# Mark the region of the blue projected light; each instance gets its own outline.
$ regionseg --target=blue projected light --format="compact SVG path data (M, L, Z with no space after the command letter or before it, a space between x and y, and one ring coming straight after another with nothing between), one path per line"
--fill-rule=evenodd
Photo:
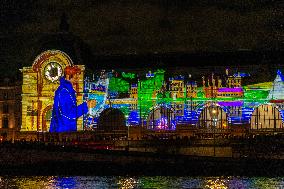
M134 126L138 126L139 125L139 121L140 121L139 115L137 111L132 111L129 115L127 122L128 122L128 125Z
M184 116L181 116L182 119L178 122L184 124L196 125L198 121L198 113L195 111L193 110L192 112L189 108L189 111L188 108L185 108L184 111Z

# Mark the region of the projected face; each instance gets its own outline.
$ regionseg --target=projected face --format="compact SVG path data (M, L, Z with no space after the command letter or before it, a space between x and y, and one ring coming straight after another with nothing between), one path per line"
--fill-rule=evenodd
M47 80L52 81L50 82L55 82L59 80L59 78L63 75L63 71L61 66L56 62L51 62L47 64L44 69L44 74Z

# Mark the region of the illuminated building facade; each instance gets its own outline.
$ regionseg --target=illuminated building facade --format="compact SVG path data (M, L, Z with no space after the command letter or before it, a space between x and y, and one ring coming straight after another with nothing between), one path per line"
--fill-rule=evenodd
M77 130L100 130L110 132L124 130L129 126L139 127L150 130L175 130L181 126L189 128L224 129L238 127L254 129L279 129L283 128L284 77L279 70L274 82L261 83L243 86L241 79L250 75L243 73L229 74L228 68L223 75L211 75L207 78L201 77L201 86L198 86L198 82L180 75L165 79L165 70L159 69L153 72L146 73L144 77L139 77L135 74L123 72L119 74L103 70L96 79L84 78L83 72L80 76L80 81L77 86L77 103L90 99L96 99L96 107L90 109L87 115L84 115L83 119L78 119ZM23 74L22 97L22 118L21 131L49 131L49 127L54 94L58 86L58 79L62 76L64 67L74 64L68 55L58 50L50 50L42 53L35 60L32 67L25 67L21 70ZM79 65L83 71L85 66Z
M125 118L125 126L140 126L147 129L154 130L174 130L181 125L196 128L213 128L224 129L242 126L243 128L260 129L279 129L283 128L283 105L279 98L283 99L280 94L284 89L282 86L284 82L282 74L278 71L274 84L270 82L244 86L242 86L242 78L250 75L249 74L239 73L230 76L227 69L223 84L220 76L215 78L213 73L206 86L205 77L202 77L203 87L198 87L196 81L186 81L183 76L172 77L167 80L165 79L163 70L159 70L147 73L145 79L141 79L136 83L130 83L124 78L109 77L109 85L104 87L110 89L103 92L104 99L100 105L100 109L116 108L122 112ZM96 128L100 114L90 114L92 122L91 127ZM98 98L93 94L98 94L98 91L88 89L85 94L90 98ZM119 98L119 95L115 96L108 95L126 92L129 90L129 96L124 98ZM85 127L90 128L87 121ZM102 78L96 82L102 83ZM90 85L95 82L88 81Z
M180 98L184 98L184 77L182 76L178 76L180 77L170 78L169 77L170 84L171 98L175 98L173 99Z
M130 94L130 98L132 98L137 99L138 95L138 93L137 84L133 84L131 85Z
M21 71L23 75L22 94L22 118L21 131L35 131L42 132L49 131L50 122L54 96L55 91L59 85L59 79L63 76L65 67L73 65L73 63L69 56L63 52L58 50L49 50L40 54L34 61L32 67L23 67ZM76 88L77 94L77 101L78 103L82 102L83 82L84 65L78 65L83 71L80 76L79 82ZM82 130L82 119L78 119L77 126L78 124L78 130Z
M186 87L187 87L186 90L186 95L187 99L189 97L196 98L197 96L197 83L194 81L190 81L192 82L187 82Z

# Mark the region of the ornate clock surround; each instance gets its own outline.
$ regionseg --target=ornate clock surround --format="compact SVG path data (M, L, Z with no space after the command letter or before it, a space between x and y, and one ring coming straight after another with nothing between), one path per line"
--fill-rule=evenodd
M32 67L33 71L37 72L41 72L42 75L44 75L44 69L47 65L52 63L53 62L59 64L62 68L63 71L66 66L72 66L73 64L73 63L70 57L65 53L59 50L48 50L46 51L45 51L36 57Z

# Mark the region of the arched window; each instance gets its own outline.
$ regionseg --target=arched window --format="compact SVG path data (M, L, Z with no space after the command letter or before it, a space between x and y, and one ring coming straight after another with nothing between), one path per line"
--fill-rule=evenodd
M264 104L257 107L254 110L251 117L251 129L272 129L283 128L282 116L278 108L272 105L268 104Z
M160 130L174 130L175 128L175 121L174 117L175 117L174 113L171 109L161 106L160 107L153 109L150 113L147 120L147 129Z
M201 112L199 116L199 127L204 128L211 128L226 129L228 125L227 122L227 115L225 111L220 107L215 105L209 105L211 106L206 106Z

